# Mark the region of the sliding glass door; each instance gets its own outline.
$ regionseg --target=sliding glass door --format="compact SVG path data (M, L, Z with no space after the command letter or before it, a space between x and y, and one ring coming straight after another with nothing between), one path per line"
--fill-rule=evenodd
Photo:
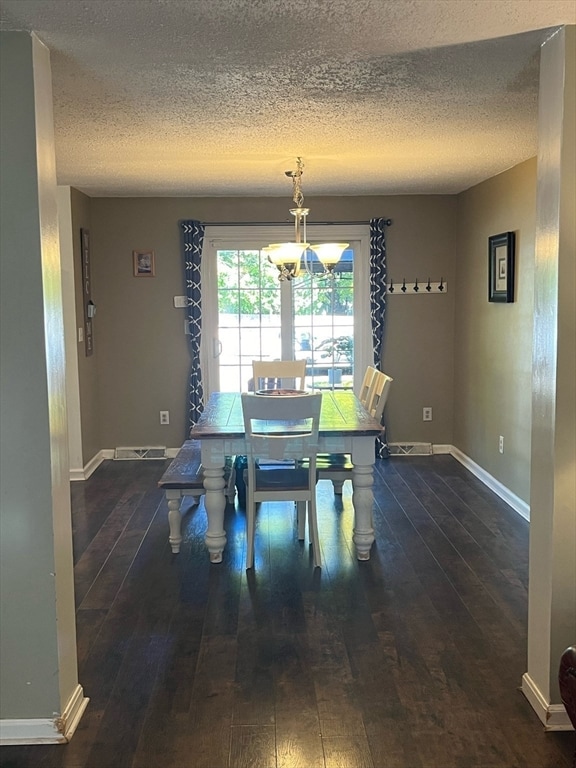
M352 388L355 382L355 369L362 371L371 361L366 336L369 331L369 320L355 312L355 306L368 307L367 267L363 268L361 261L367 261L362 239L350 242L332 277L323 276L321 265L310 255L299 277L291 281L278 281L277 272L260 249L273 238L269 228L261 240L252 243L243 227L238 229L231 238L229 232L214 238L212 231L207 232L203 257L203 370L206 391L245 391L252 388L251 360L307 359L306 386L317 388Z

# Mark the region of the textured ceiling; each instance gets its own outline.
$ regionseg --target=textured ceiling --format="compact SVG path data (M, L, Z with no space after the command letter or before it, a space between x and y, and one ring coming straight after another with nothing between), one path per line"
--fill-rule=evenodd
M66 0L1 0L0 30L33 30L51 50L58 181L94 196L166 196L291 195L291 184L283 172L295 167L296 155L304 159L304 195L456 193L537 154L538 47L558 25L576 23L575 0L318 0Z

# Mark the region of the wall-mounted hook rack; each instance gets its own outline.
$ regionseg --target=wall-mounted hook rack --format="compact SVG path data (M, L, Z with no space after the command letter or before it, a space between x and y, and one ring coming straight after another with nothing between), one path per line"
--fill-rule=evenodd
M407 282L406 278L403 278L399 288L391 277L389 283L386 287L386 293L396 295L423 295L433 293L447 293L447 283L442 276L439 281L432 281L429 276L426 281L416 278L414 282ZM424 290L421 289L424 285Z

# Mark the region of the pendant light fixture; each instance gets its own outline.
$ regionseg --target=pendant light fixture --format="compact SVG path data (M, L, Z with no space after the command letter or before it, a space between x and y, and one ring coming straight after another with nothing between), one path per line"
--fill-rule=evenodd
M297 207L289 210L294 217L295 231L294 242L274 243L262 248L263 252L267 254L269 261L277 267L279 280L284 281L298 277L301 271L302 260L308 274L313 275L313 270L308 257L308 250L314 251L324 270L321 276L334 277L334 269L348 243L324 243L312 245L306 241L306 219L310 209L303 207L304 199L301 186L301 179L304 167L302 159L298 156L295 170L285 172L286 176L292 178L293 186L293 201Z

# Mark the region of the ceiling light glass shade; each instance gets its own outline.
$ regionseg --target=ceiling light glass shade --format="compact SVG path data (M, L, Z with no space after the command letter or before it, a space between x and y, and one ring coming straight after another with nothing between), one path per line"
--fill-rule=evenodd
M277 267L279 274L279 280L286 281L299 276L301 267L301 258L309 243L291 242L285 243L275 243L267 246L261 249L268 257L269 261Z
M340 259L344 250L348 247L349 243L324 243L310 246L322 264L326 268L333 267Z
M292 263L299 262L305 249L309 247L309 243L303 243L288 242L284 243L274 243L262 248L262 251L267 254L269 260L277 266L288 263Z

